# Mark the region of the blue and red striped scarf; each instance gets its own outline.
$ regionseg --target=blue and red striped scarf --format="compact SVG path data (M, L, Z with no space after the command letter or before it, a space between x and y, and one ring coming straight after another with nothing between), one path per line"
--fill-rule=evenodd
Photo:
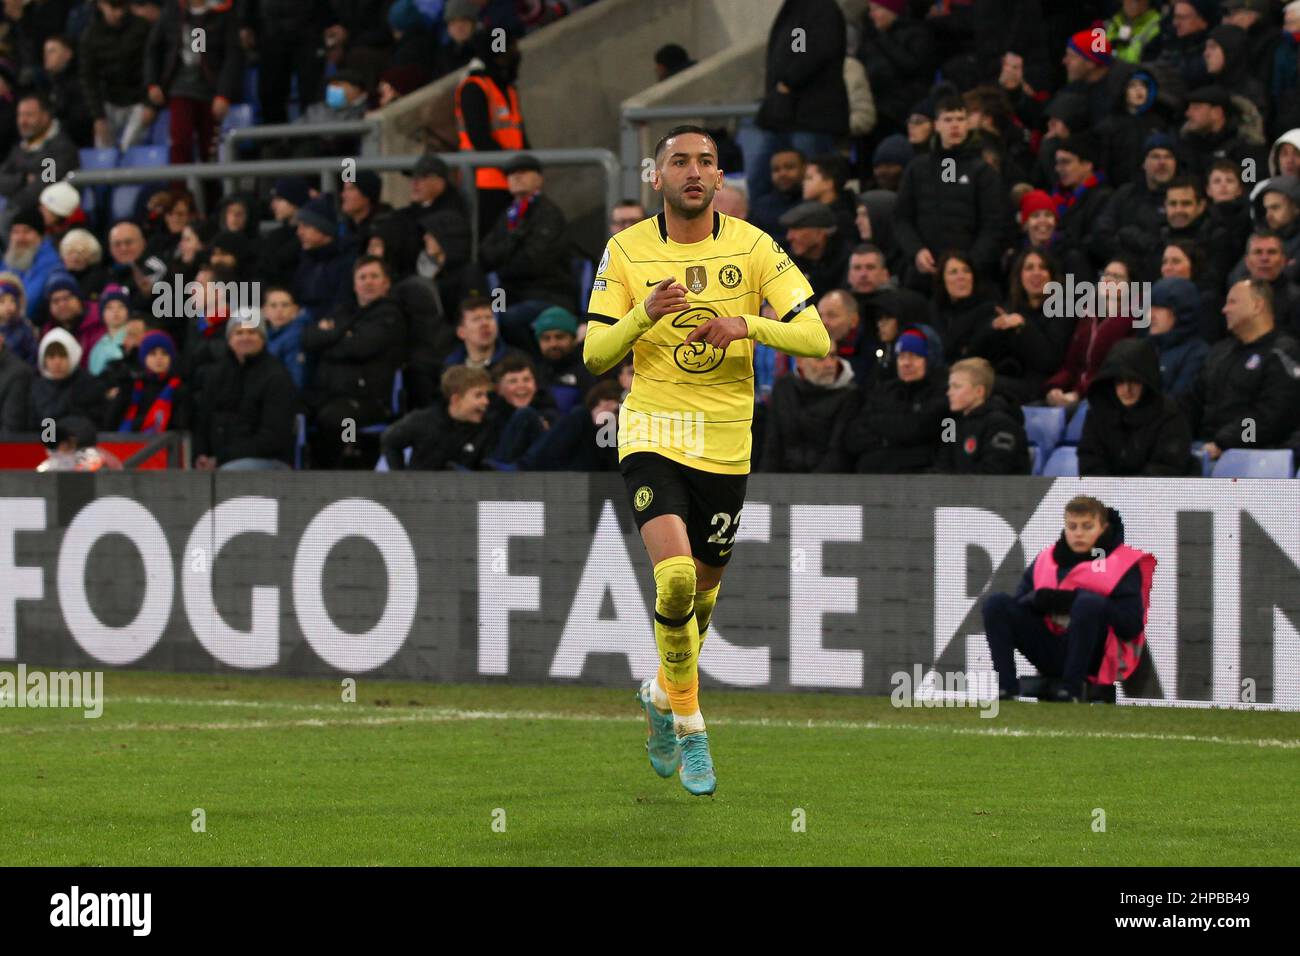
M179 377L170 377L163 388L152 402L139 429L141 433L154 434L166 431L173 411L173 402L175 394L181 383ZM134 425L144 390L145 381L142 377L134 383L131 403L119 428L119 432L130 432L135 431Z
M507 231L513 231L518 226L525 216L537 193L520 197L512 203L507 212Z
M1105 182L1104 173L1098 172L1090 176L1082 183L1067 194L1062 192L1059 186L1052 194L1052 199L1056 205L1058 221L1063 219L1067 211L1073 207L1084 195L1087 191L1101 185Z

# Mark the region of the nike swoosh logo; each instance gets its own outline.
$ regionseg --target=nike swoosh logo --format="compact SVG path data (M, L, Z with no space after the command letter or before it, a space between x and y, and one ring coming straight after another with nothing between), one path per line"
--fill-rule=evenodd
M663 280L647 280L645 284L648 287L652 287L657 285Z
M719 556L725 556L731 552L732 548L727 549L718 551Z

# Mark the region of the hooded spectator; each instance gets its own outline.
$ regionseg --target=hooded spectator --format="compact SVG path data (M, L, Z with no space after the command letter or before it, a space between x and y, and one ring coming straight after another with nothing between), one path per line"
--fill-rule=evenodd
M1109 173L1111 185L1117 187L1132 182L1141 182L1143 170L1142 164L1153 137L1165 136L1177 126L1177 104L1171 103L1172 97L1163 95L1154 76L1145 71L1137 71L1128 81L1121 100L1115 104L1111 112L1095 129L1095 135L1101 147L1101 166ZM1172 151L1173 140L1169 135L1165 147Z
M1282 237L1287 258L1293 260L1300 256L1300 178L1294 175L1279 175L1271 178L1255 193L1254 206L1255 220Z
M1190 454L1191 430L1176 401L1162 391L1157 352L1151 343L1140 340L1117 341L1087 392L1089 407L1078 449L1079 475L1084 476L1127 476L1173 477L1198 473L1199 469Z
M1199 334L1201 318L1201 294L1194 282L1184 278L1163 278L1152 286L1150 325L1146 333L1158 352L1162 391L1176 401L1193 387L1211 347Z
M447 75L467 67L475 56L475 33L479 26L479 7L475 0L448 0L443 9L445 24L446 39L438 48L433 64L435 78Z
M32 380L29 413L28 431L42 431L46 421L54 421L69 416L82 416L101 426L101 416L104 411L103 388L82 366L83 349L74 336L62 328L53 328L43 335L39 346L37 368L40 375Z
M26 314L26 295L21 278L13 272L0 272L0 334L3 338L8 354L34 367L37 355L37 338L36 331Z
M896 375L879 379L866 395L861 407L849 419L841 440L850 468L860 473L885 474L919 473L929 470L934 464L944 419L950 412L945 392L946 380L945 369L931 362L929 342L920 329L908 328L901 333L889 350L895 355Z
M416 271L422 278L434 280L445 314L451 316L462 301L485 291L486 285L481 270L471 260L471 238L469 221L454 210L426 214L420 221L420 239L422 248L416 259Z
M1219 86L1233 94L1240 95L1258 104L1265 103L1265 85L1254 75L1255 65L1249 58L1249 41L1245 30L1223 22L1209 32L1203 53L1210 82Z

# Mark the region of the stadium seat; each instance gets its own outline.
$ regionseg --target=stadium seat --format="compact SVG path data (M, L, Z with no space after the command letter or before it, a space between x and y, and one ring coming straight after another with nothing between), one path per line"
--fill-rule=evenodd
M306 415L300 413L295 415L294 424L295 437L294 446L294 469L303 471L307 437Z
M117 168L119 160L119 152L114 146L104 148L87 148L79 149L79 158L80 168L86 170L100 170Z
M374 470L377 472L389 472L390 469L385 456L381 453L376 463ZM404 449L404 459L408 466L412 455L413 448L409 446Z
M1054 450L1042 470L1042 476L1059 477L1075 477L1079 475L1078 466L1077 447L1062 445Z
M254 125L253 109L251 104L232 104L221 125L221 132L223 136L232 130L250 127Z
M1084 400L1078 406L1069 420L1062 443L1068 445L1076 445L1080 443L1088 410L1088 401Z
M167 146L151 145L138 145L129 148L122 155L119 166L126 168L167 166L169 158L169 150Z
M1212 477L1219 478L1291 478L1293 473L1293 453L1289 450L1261 450L1227 449L1220 457L1214 465Z
M1030 443L1029 448L1031 456L1031 475L1042 475L1043 457L1040 449L1036 444Z
M170 109L162 109L156 118L150 132L149 143L156 146L170 147Z
M1212 473L1215 462L1204 454L1204 450L1205 442L1196 441L1191 444L1190 452L1201 464L1201 475L1208 478Z
M144 187L137 183L113 187L110 203L110 218L112 222L133 218L140 194Z
M1065 409L1055 407L1025 406L1023 410L1027 437L1030 442L1038 446L1042 451L1043 455L1049 457L1061 442L1061 437L1065 431L1066 419Z

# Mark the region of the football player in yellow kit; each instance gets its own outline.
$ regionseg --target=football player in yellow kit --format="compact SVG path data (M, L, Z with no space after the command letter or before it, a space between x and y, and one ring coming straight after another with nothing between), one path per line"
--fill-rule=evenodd
M663 194L664 211L612 236L600 262L590 300L583 360L593 373L604 373L632 350L635 377L619 418L619 456L634 514L654 570L656 597L654 629L660 660L657 676L642 683L639 695L650 728L646 748L655 771L666 778L680 768L682 785L693 795L713 794L717 782L698 700L698 657L736 536L750 467L755 341L796 356L825 357L831 349L830 338L813 305L811 285L775 240L749 223L715 212L712 199L723 182L713 138L699 126L678 126L656 146L653 188ZM775 308L778 321L759 316L764 299Z

